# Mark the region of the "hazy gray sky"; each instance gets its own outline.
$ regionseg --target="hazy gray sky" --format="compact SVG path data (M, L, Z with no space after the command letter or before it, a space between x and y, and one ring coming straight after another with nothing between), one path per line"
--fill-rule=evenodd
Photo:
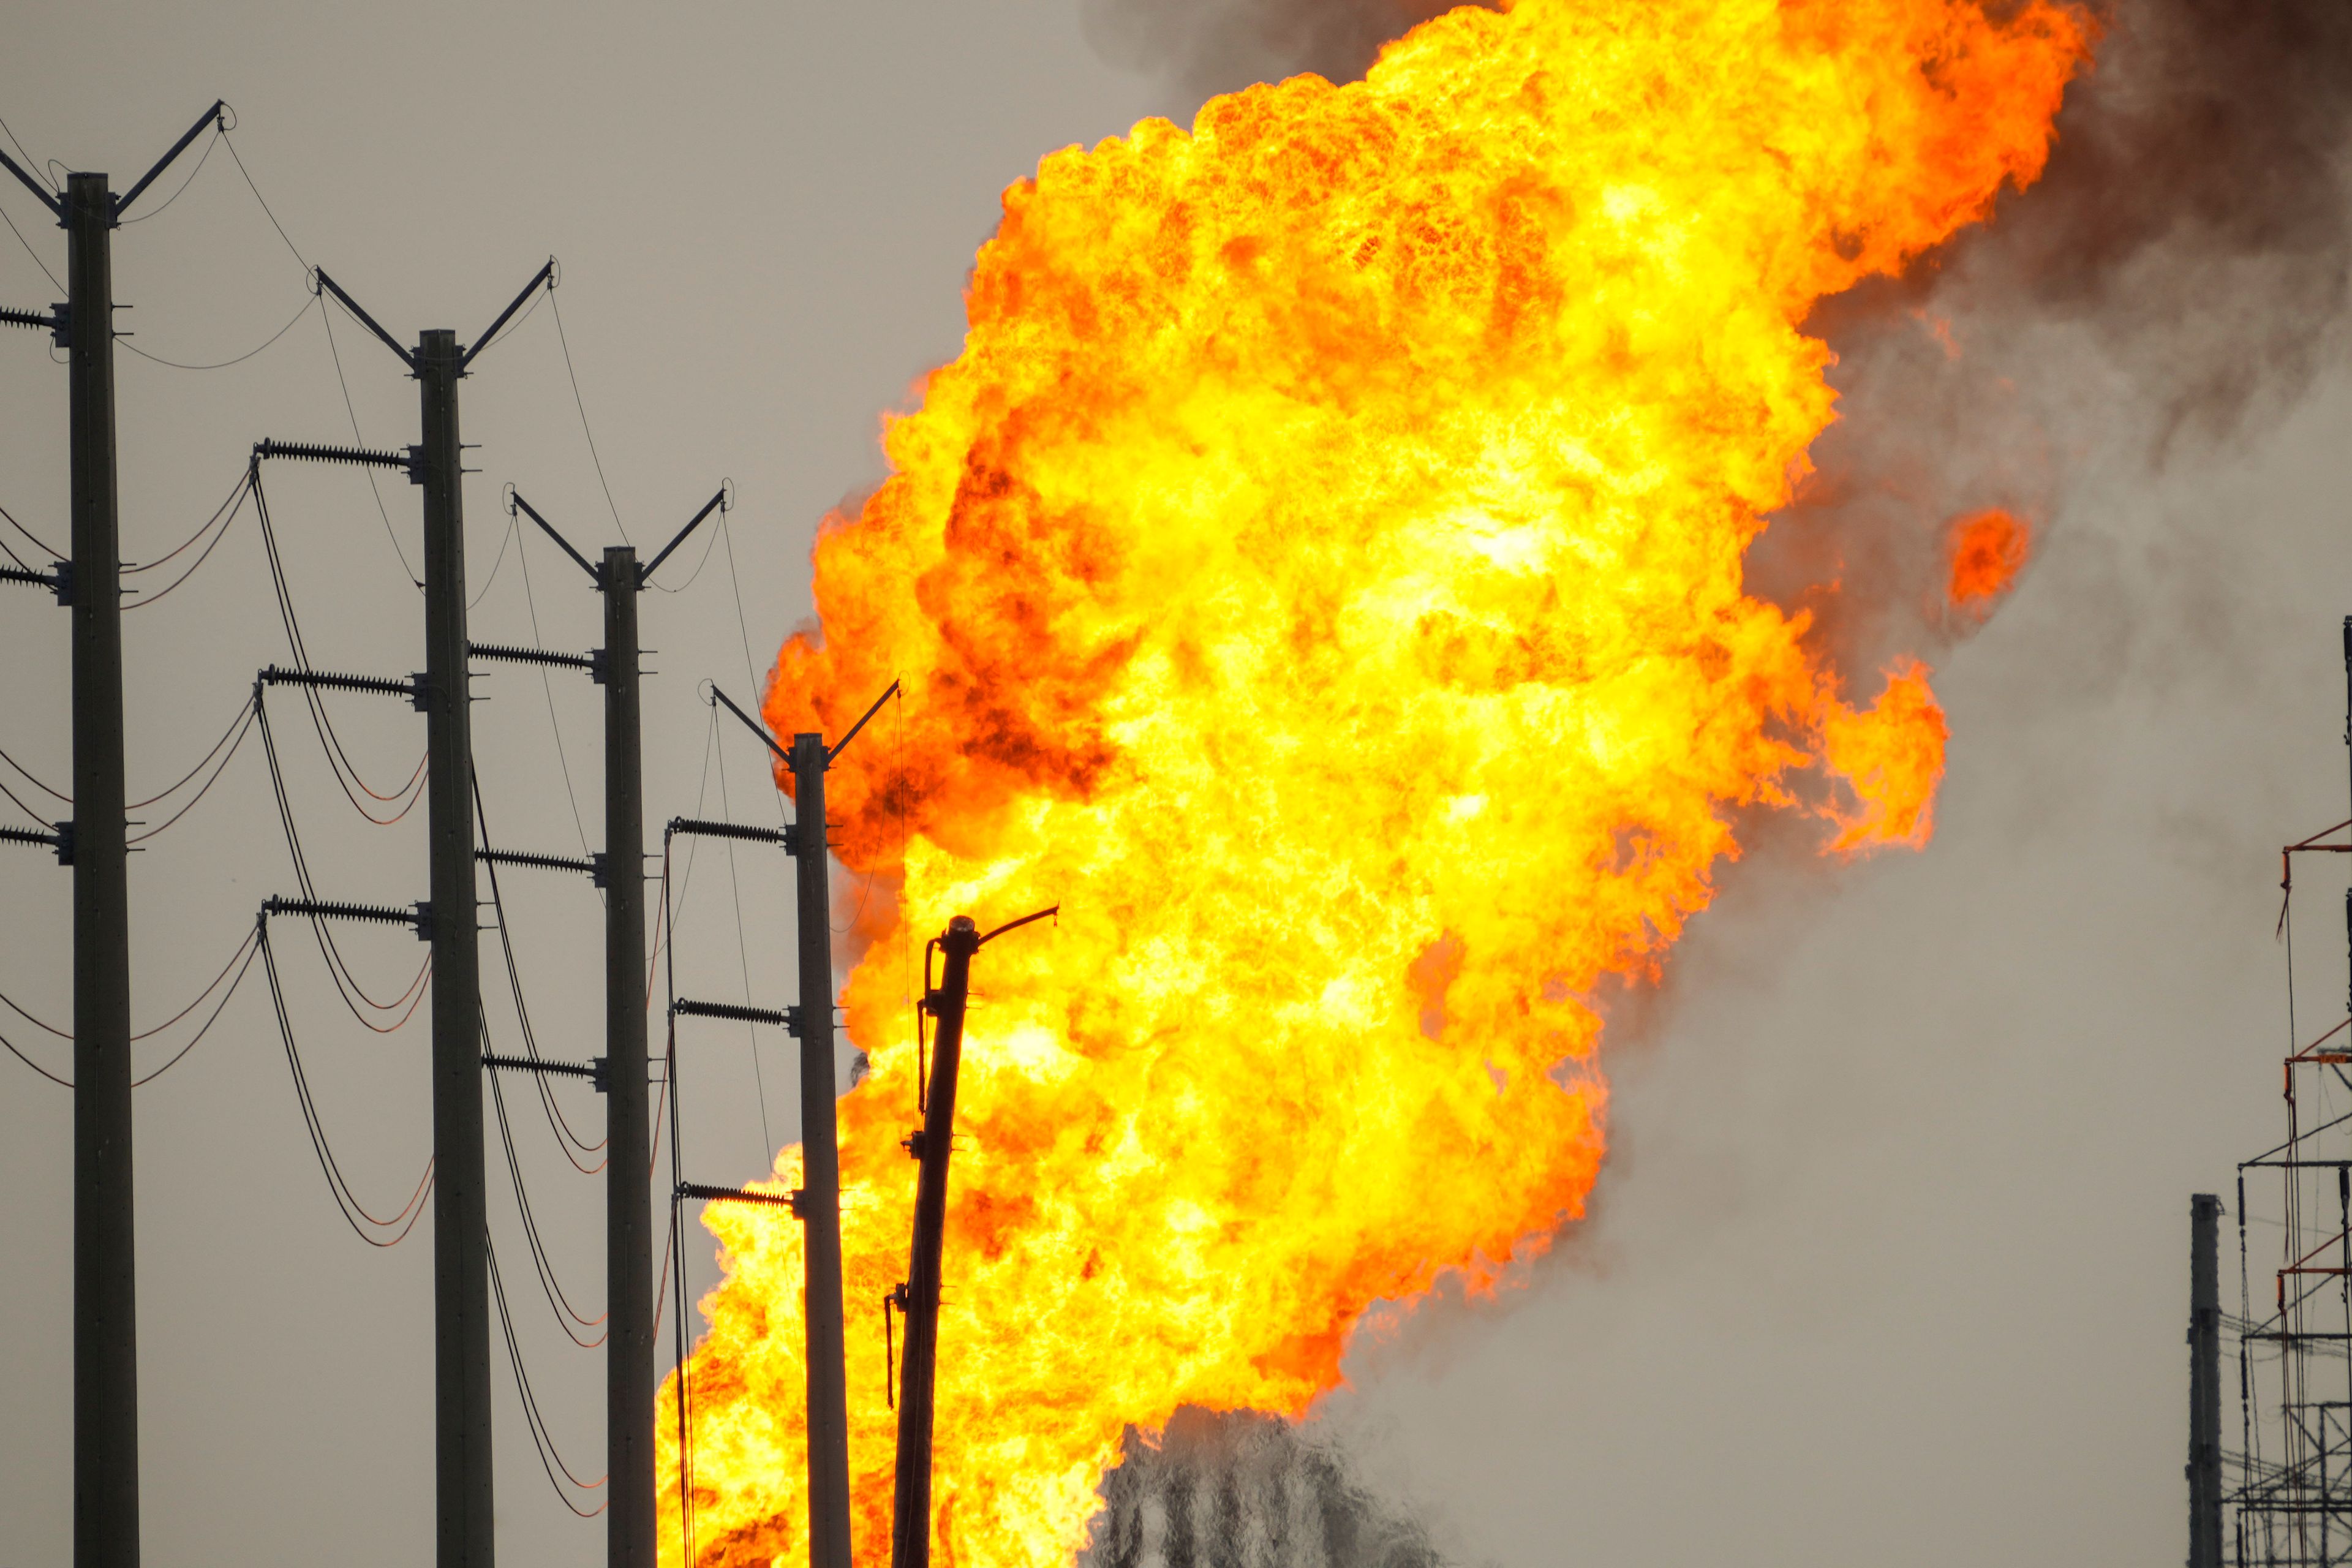
M2339 623L2352 545L2342 522L2352 385L2332 369L2297 405L2153 476L2095 451L2015 601L1937 670L1954 736L1934 845L1843 868L1769 844L1738 868L1608 1047L1615 1148L1589 1222L1522 1288L1490 1302L1426 1304L1391 1339L1360 1344L1323 1417L1454 1556L1507 1563L1969 1564L2162 1561L2181 1550L2186 1202L2273 1136L2283 1016L2275 848L2347 815ZM961 278L1006 184L1045 152L1186 104L1183 89L1099 58L1078 0L968 7L884 2L853 8L48 5L12 16L0 114L37 156L133 177L216 95L236 107L236 144L290 237L404 338L436 325L471 338L551 251L580 392L628 536L661 539L726 475L742 499L717 555L683 596L646 600L649 816L772 813L763 772L739 731L707 777L706 676L743 698L807 605L807 546L825 508L880 477L877 416L959 343ZM431 1532L429 1247L362 1247L322 1191L257 977L197 1052L139 1096L142 1473L148 1562L176 1568L331 1553L359 1568L417 1562ZM67 1094L0 1062L0 1560L61 1562L69 1538L70 1123ZM551 312L541 308L466 385L477 637L583 649L597 639L594 597L547 548L498 567L509 479L587 547L615 541ZM316 314L249 362L198 374L119 355L125 556L175 544L229 490L255 438L349 439L335 368ZM182 199L118 237L116 285L138 348L202 363L252 349L304 305L300 272L220 148ZM126 624L132 799L160 788L209 745L281 643L249 515L186 590ZM293 885L251 742L219 790L133 863L134 1020L144 1028L210 976L265 896ZM356 470L285 468L268 481L313 658L328 668L403 675L417 666L418 609ZM291 929L280 947L312 1085L354 1184L396 1207L427 1153L424 1031L362 1032ZM787 989L793 928L781 859L703 853L682 921L681 990L772 999ZM785 1043L748 1042L717 1030L689 1047L688 1163L700 1180L744 1180L797 1128ZM290 702L277 726L314 870L328 896L401 903L423 896L422 821L370 828L349 810ZM501 668L476 724L492 834L520 847L578 848L540 679ZM579 1058L600 1036L593 897L571 880L504 879L543 1047ZM64 372L20 331L0 339L0 503L46 538L64 534ZM0 599L0 744L52 783L68 773L66 622L35 591ZM493 1176L491 1215L538 1394L574 1468L601 1470L602 1366L556 1334L526 1272L511 1197ZM32 849L0 857L0 990L54 1022L68 1017L67 876ZM604 1541L550 1494L499 1370L499 1552L517 1568L587 1560ZM509 1095L535 1205L566 1281L598 1298L601 1191L566 1170L529 1100ZM415 391L379 346L337 323L355 417L372 445L411 440ZM422 730L404 708L351 698L334 713L372 777L406 777ZM2305 1003L2340 1004L2339 869L2305 870ZM594 689L552 686L584 832L597 834ZM15 239L0 234L0 302L44 306L55 292ZM362 971L396 991L418 956L405 935L352 938ZM0 203L53 270L62 239L13 186ZM415 558L414 495L384 487L394 535ZM56 1067L66 1052L13 1017L0 1032Z

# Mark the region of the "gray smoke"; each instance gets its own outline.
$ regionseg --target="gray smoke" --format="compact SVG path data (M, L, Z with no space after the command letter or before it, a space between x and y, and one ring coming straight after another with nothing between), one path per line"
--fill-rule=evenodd
M1442 1561L1421 1525L1378 1501L1353 1479L1345 1456L1279 1418L1250 1413L1216 1414L1188 1408L1178 1413L1156 1447L1129 1429L1121 1463L1102 1483L1107 1508L1095 1522L1092 1546L1079 1557L1081 1568L1438 1568Z
M2041 532L2096 516L2102 480L2193 460L2278 417L2342 348L2352 230L2346 153L2352 142L2352 9L2334 0L2120 0L2100 13L2106 30L2095 68L2070 90L2045 175L2029 191L2005 193L1990 223L1969 230L1898 279L1875 279L1821 305L1806 328L1836 350L1841 420L1814 445L1818 473L1748 557L1755 591L1814 609L1840 658L1860 663L1970 629L1939 623L1945 525L1957 513L1999 504L2025 513ZM2120 676L2123 648L2085 648L2084 675ZM1811 586L1835 579L1870 592L1807 596Z
M1187 121L1199 103L1216 94L1308 71L1342 82L1360 78L1376 58L1380 46L1422 21L1454 8L1448 0L1087 0L1083 16L1087 38L1106 62L1161 79L1187 99L1173 116Z

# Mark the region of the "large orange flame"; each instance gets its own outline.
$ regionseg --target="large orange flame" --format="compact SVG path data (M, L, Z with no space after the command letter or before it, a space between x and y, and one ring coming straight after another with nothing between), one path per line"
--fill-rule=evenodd
M1798 616L1744 594L1742 558L1832 416L1826 349L1797 327L1818 299L1903 264L2037 175L2089 25L2043 0L1524 0L1443 16L1392 46L1360 85L1302 78L1211 101L1190 133L1163 121L1045 159L976 262L964 352L886 434L895 477L816 547L822 637L787 644L765 710L775 730L838 732L895 677L907 682L902 729L884 719L844 757L830 789L842 860L900 893L847 988L848 1026L874 1071L842 1104L845 1244L854 1335L849 1380L859 1561L887 1560L891 1445L877 1303L906 1267L915 1055L902 936L1062 903L1064 917L982 955L952 1190L937 1461L940 1560L972 1568L1059 1563L1081 1544L1125 1427L1156 1428L1181 1404L1299 1413L1337 1383L1346 1336L1373 1302L1423 1293L1448 1270L1491 1289L1580 1212L1603 1148L1593 988L1608 975L1646 976L1711 889L1743 814L1811 801L1838 852L1926 838L1945 731L1921 667L1898 666L1874 706L1852 708ZM799 1235L788 1216L740 1205L709 1213L728 1268L694 1361L694 1513L702 1563L798 1563L804 1552ZM678 1553L674 1384L661 1421L669 1560Z

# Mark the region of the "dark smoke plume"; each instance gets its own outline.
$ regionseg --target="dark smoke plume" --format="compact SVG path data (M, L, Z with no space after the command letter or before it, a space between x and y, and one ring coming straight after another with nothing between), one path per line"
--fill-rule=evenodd
M1421 1528L1377 1502L1351 1479L1344 1458L1276 1417L1248 1413L1216 1415L1189 1408L1178 1414L1156 1447L1129 1431L1121 1465L1104 1480L1105 1510L1095 1522L1092 1546L1080 1558L1081 1568L1438 1568L1442 1561Z
M1938 622L1946 523L1958 512L2006 505L2043 531L2060 525L2105 479L2175 466L2278 418L2341 350L2352 230L2346 174L2352 141L2352 8L2336 0L2121 0L2096 12L2105 28L2094 68L2070 89L2044 177L1899 279L1874 280L1820 306L1807 328L1836 350L1841 420L1814 447L1819 471L1748 559L1756 591L1788 601L1806 598L1808 586L1839 579L1900 590L1810 599L1843 656L1869 659L1969 629Z

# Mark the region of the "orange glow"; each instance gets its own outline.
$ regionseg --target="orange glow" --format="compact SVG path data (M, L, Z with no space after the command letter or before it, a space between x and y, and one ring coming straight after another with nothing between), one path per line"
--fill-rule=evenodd
M940 1561L961 1568L1039 1568L1070 1560L1127 1426L1156 1429L1182 1404L1299 1414L1337 1384L1349 1333L1376 1302L1410 1301L1452 1272L1475 1291L1509 1283L1582 1208L1605 1145L1594 987L1654 973L1755 813L1817 800L1832 850L1926 841L1945 726L1916 664L1856 710L1797 615L1746 595L1742 558L1833 414L1825 347L1797 330L1815 300L1913 258L2037 175L2087 24L2042 0L1986 7L1962 0L1524 0L1441 16L1391 47L1362 84L1299 78L1211 101L1188 132L1164 121L1053 156L1014 187L971 276L965 348L885 436L893 478L855 515L830 519L814 552L821 634L787 643L764 711L775 731L841 732L895 677L907 695L843 756L828 785L836 853L879 886L844 1005L873 1073L841 1102L855 1519L861 1563L887 1563L892 1441L877 1304L907 1266L916 1064L905 951L967 911L984 927L1056 901L1063 918L990 947L977 962L947 1240L936 1487ZM727 1263L695 1361L695 1531L703 1565L805 1560L800 1237L788 1215L739 1205L706 1214ZM666 1563L679 1553L673 1384L661 1418Z
M2031 536L2027 523L2005 510L1993 509L1963 517L1951 525L1950 537L1951 563L1948 596L1953 606L1983 611L2011 588L2030 554Z

